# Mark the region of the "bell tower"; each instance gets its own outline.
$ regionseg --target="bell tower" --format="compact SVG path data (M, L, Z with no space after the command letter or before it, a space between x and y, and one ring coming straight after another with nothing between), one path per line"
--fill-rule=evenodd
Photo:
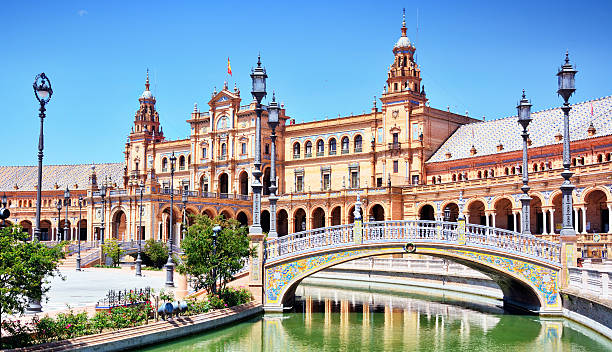
M400 95L404 98L408 98L413 104L418 105L424 104L427 100L424 89L421 85L421 80L420 69L414 59L415 47L407 36L407 31L405 17L405 11L404 9L401 31L401 36L393 47L394 61L389 68L385 95L394 97Z
M145 89L139 99L140 106L135 115L134 125L130 134L130 140L139 139L145 139L149 141L156 142L164 140L163 131L159 122L159 115L155 108L156 99L150 91L149 72L147 68L147 73L145 85Z

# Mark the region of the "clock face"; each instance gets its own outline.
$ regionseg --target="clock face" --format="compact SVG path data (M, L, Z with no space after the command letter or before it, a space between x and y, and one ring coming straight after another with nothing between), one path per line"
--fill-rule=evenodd
M395 118L397 118L399 115L399 110L394 110L392 113L392 117Z

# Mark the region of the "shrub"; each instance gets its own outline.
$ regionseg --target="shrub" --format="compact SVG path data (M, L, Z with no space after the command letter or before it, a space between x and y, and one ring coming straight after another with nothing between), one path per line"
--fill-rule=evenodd
M210 306L213 309L222 309L227 307L227 305L219 295L215 294L209 294L207 298Z
M193 315L205 313L210 311L211 309L210 303L209 301L201 300L202 301L194 300L187 300L187 304L188 306L187 311L187 315Z
M244 288L236 289L228 287L220 292L220 298L230 307L250 302L253 298L251 293L248 289Z

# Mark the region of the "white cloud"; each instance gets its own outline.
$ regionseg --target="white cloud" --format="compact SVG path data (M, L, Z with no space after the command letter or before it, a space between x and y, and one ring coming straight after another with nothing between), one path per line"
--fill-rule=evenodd
M88 11L83 9L82 9L77 12L80 17L81 15L81 17L88 14Z

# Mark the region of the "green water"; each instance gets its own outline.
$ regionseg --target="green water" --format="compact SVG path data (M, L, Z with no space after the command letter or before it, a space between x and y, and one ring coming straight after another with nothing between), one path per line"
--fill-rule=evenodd
M414 293L378 292L317 286L301 285L297 292L298 298L291 313L263 315L235 325L144 349L148 351L365 351L577 351L612 351L612 342L588 329L568 320L508 314L496 306L494 301L481 301L474 297L422 292Z

